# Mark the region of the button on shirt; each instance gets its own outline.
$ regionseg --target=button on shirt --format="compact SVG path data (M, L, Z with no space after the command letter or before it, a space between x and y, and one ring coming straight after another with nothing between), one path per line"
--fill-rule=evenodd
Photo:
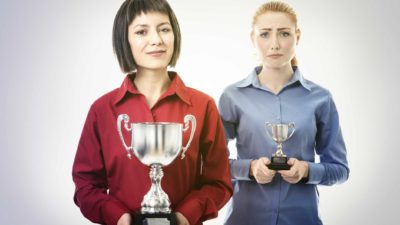
M73 177L76 187L74 200L81 210L84 216L94 222L111 225L115 225L122 214L128 212L133 215L139 211L143 197L149 190L151 185L149 174L149 168L143 164L135 157L129 159L117 131L117 117L121 114L127 114L130 118L129 123L142 122L170 122L183 123L184 115L191 114L196 118L197 123L193 139L183 159L179 156L170 164L163 167L164 175L161 182L162 187L169 197L172 210L181 212L192 225L202 224L204 220L216 217L218 210L231 198L232 190L225 136L217 108L212 98L196 90L186 87L180 78L176 73L170 72L171 83L169 88L159 99L151 109L147 105L145 96L138 92L133 83L134 74L127 76L121 87L114 90L98 99L90 108L79 143L73 167ZM182 144L186 145L189 139L191 128L183 133ZM123 129L123 135L127 145L130 145L130 133Z
M230 159L231 172L234 188L234 195L227 211L228 213L225 224L230 225L305 225L322 224L318 212L318 197L317 184L330 185L343 182L347 180L349 173L345 146L340 129L338 114L330 93L325 89L303 78L297 67L291 79L278 94L274 94L266 87L261 85L257 74L261 71L261 67L256 67L247 78L227 87L221 96L219 103L219 107L227 138L231 140L236 138L237 159ZM295 184L288 183L277 173L271 183L265 184L260 184L249 178L250 161L262 157L269 157L277 151L277 145L266 132L266 122L275 123L295 123L295 130L293 136L283 143L283 150L287 157L307 161L309 165L309 174L308 181ZM320 157L320 162L316 162L316 155Z

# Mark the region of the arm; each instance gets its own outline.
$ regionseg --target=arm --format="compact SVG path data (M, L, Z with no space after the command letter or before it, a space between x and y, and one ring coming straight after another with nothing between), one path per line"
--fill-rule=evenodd
M219 209L223 207L232 195L231 179L229 172L229 167L225 139L222 126L218 112L214 102L210 101L207 108L203 129L200 135L200 150L202 154L203 161L201 174L199 184L199 188L190 192L178 206L176 211L182 213L187 219L191 225L197 224L202 221L216 217Z
M239 180L251 180L249 172L251 171L251 165L252 159L229 159L229 161L231 172L232 179ZM235 123L231 122L225 120L226 114L225 115L221 109L221 119L223 120L223 124L226 137L226 142L229 143L229 141L234 140L236 137L236 127ZM230 154L229 148L228 150L228 154Z
M74 200L84 216L93 222L111 224L116 224L123 214L129 212L129 211L121 202L107 194L108 187L107 182L106 172L103 161L101 146L98 133L96 113L92 105L87 117L78 146L72 171L72 176L76 187L75 191Z
M349 173L347 158L347 154L339 123L339 119L337 109L330 94L327 100L318 113L317 117L317 129L318 129L316 137L316 152L320 157L320 163L314 163L308 162L309 171L308 172L308 183L314 184L331 185L344 182L348 179Z
M231 99L228 93L224 92L221 96L219 100L219 109L224 128L225 133L227 141L228 142L235 139L237 136L237 130L238 120L237 110L235 110L234 102ZM252 180L250 177L251 165L252 159L229 159L230 168L231 174L232 179L237 180L248 180L248 181Z

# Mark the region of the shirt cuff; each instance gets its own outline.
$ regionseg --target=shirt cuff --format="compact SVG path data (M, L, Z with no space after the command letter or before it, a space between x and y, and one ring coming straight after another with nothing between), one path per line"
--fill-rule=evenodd
M325 168L322 164L318 163L314 163L308 162L309 169L308 178L308 184L317 184L321 183L322 180L324 176L325 172Z
M197 224L202 214L202 211L200 203L196 200L194 199L190 199L192 200L186 201L182 204L184 205L179 206L176 210L176 211L181 213L189 222L189 224Z
M252 160L253 159L246 159L242 160L231 160L230 165L231 163L231 173L232 179L241 180L252 180L249 176L250 165Z
M129 213L129 210L121 203L115 200L110 200L106 202L105 202L103 206L102 207L102 215L103 221L104 221L109 225L116 225L118 221L124 213Z

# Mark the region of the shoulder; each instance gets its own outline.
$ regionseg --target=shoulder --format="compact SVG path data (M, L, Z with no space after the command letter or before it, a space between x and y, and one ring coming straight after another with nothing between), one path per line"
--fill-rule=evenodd
M190 97L192 104L197 104L201 103L206 104L210 102L213 102L214 100L211 96L201 91L194 88L188 87L186 87L186 90L189 97L190 95Z
M238 91L242 88L244 88L250 85L248 80L249 80L248 78L244 78L240 80L239 80L228 85L224 88L223 93L229 93L240 92Z
M91 109L96 111L100 111L107 107L107 108L113 104L114 104L117 98L120 88L116 88L104 94L95 100L92 104Z
M234 96L241 93L246 92L245 90L250 89L253 87L254 83L257 83L258 81L257 75L261 69L261 67L256 67L252 70L251 70L249 74L245 77L237 81L232 83L225 87L225 88L222 95L225 96Z
M328 111L335 110L335 104L331 92L326 88L314 82L307 80L306 81L311 89L310 96L310 100L314 105L315 103L317 115L322 116L326 115Z
M322 98L331 98L331 92L326 88L314 82L307 79L304 79L304 81L308 86L310 89L312 94Z
M239 95L243 95L244 94L243 92L249 85L247 80L246 78L235 82L228 85L224 88L222 93L220 97L220 100L234 99L238 97Z

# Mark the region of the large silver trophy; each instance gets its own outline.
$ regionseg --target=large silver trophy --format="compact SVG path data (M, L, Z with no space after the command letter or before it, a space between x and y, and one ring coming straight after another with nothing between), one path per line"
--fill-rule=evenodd
M284 154L282 146L283 142L289 139L293 134L295 130L295 124L292 122L288 124L275 124L267 122L266 124L266 128L267 132L271 137L277 144L277 149L276 153L272 155L271 160L271 164L267 165L269 169L276 170L289 170L291 166L287 164L287 156Z
M178 155L181 151L181 158L183 159L188 148L193 138L196 127L196 118L192 115L186 115L184 118L184 128L182 123L158 122L130 123L129 127L129 116L125 114L120 114L117 120L117 127L122 143L126 150L129 158L134 154L140 162L150 167L151 188L144 197L141 206L141 214L144 215L151 215L147 219L143 216L144 224L172 224L167 218L171 214L170 201L167 194L162 190L161 181L163 174L162 166L169 165ZM123 137L121 123L124 122L124 128L131 133L131 146L127 145ZM191 122L191 131L189 139L186 146L182 147L182 134L189 129L189 122Z

